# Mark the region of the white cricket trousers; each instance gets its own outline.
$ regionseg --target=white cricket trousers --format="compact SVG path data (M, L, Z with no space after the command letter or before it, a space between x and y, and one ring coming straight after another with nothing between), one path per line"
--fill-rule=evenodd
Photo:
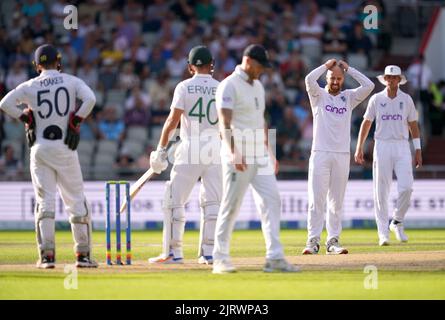
M349 174L350 160L350 153L342 153L319 151L312 151L309 162L308 183L308 220L307 224L308 234L308 239L316 238L320 239L323 228L327 203L326 227L328 235L327 240L334 238L339 238L342 230L342 219L344 195Z
M393 212L393 219L402 223L409 207L412 192L413 180L412 157L408 140L393 140L389 141L381 140L376 140L373 153L373 173L374 203L376 220L378 229L378 233L380 238L389 236L389 216L388 200L394 172L397 179L398 197L396 207Z
M38 145L31 147L30 160L30 171L36 199L35 217L38 245L40 250L55 250L55 227L54 222L56 209L55 204L57 188L65 206L65 210L69 213L75 245L74 248L75 252L87 253L91 251L91 214L84 193L84 188L82 174L78 158L77 151L70 150L64 145ZM83 223L77 223L78 219Z
M262 230L266 246L266 259L280 259L284 257L283 249L279 238L281 201L278 190L276 178L269 164L269 170L267 171L254 164L248 164L246 170L242 172L236 170L234 165L227 163L222 163L223 192L221 205L216 224L215 237L215 242L213 256L215 260L230 260L230 241L238 213L248 186L251 185L256 206L260 214Z
M175 164L171 170L170 179L166 184L166 188L163 206L164 212L163 239L163 254L167 255L171 253L176 257L183 257L183 237L185 225L185 211L184 207L193 189L199 178L201 178L200 197L201 214L200 241L199 255L211 256L213 249L213 240L216 220L221 200L221 191L222 187L221 176L221 166L218 164L202 165L196 164Z

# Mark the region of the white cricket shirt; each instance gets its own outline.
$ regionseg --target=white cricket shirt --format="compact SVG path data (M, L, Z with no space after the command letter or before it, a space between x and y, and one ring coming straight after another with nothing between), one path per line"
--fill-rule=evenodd
M180 132L181 143L175 154L175 164L186 164L190 163L197 164L211 164L200 156L200 153L206 151L202 149L207 145L207 156L214 157L209 153L219 153L220 147L220 141L218 127L218 118L215 106L215 95L219 81L215 80L210 74L195 74L192 78L182 81L176 86L173 99L171 105L171 109L178 109L183 110ZM213 147L207 144L211 142Z
M56 70L44 70L40 75L21 84L15 89L9 92L0 102L0 108L9 115L15 118L19 118L23 111L17 106L21 104L26 104L32 109L36 123L36 144L64 144L64 141L70 113L76 110L76 99L80 99L83 102L76 114L83 118L87 117L95 105L96 98L92 90L80 79L74 76L60 72ZM62 138L57 140L50 140L43 138L43 133L46 128L52 125L58 126L62 131Z
M377 140L409 140L409 131L408 122L417 121L418 119L418 115L413 101L411 97L398 88L396 97L393 99L389 98L387 94L387 89L385 88L384 90L373 95L370 99L366 111L363 118L370 121L376 121L376 127L374 137Z
M266 149L264 133L265 123L264 113L265 111L265 92L262 83L258 80L254 80L251 85L248 81L248 75L242 70L239 64L233 73L221 82L216 93L216 107L220 109L224 108L233 110L232 117L231 127L236 149L244 156L247 163L261 162L268 157L268 153ZM231 158L231 151L226 143L222 143L221 152L221 157L229 162Z
M361 85L358 88L341 91L338 95L334 96L328 93L327 88L323 89L318 85L317 80L327 69L324 64L314 70L306 76L305 81L313 115L313 136L312 151L324 151L346 153L350 153L350 140L351 120L352 110L366 98L370 94L374 87L374 83L364 75L352 67L349 67L347 73L353 77Z

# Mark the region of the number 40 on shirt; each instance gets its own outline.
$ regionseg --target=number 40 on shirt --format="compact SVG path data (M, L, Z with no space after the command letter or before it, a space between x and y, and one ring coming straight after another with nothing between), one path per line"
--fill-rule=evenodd
M210 112L212 103L215 103L215 99L211 99L207 104L204 110L203 109L203 99L204 98L200 97L193 106L189 113L188 112L189 117L198 117L199 121L199 123L202 123L203 119L207 120L209 124L214 125L218 122L218 118L216 118L213 122L210 118Z

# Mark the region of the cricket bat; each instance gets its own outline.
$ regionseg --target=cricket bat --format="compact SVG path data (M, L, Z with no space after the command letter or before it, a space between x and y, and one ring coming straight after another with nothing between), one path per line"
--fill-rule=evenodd
M133 199L141 189L147 181L148 181L157 173L154 173L152 168L149 168L130 188L130 200L134 200ZM127 199L125 198L120 208L120 213L124 212L127 206Z

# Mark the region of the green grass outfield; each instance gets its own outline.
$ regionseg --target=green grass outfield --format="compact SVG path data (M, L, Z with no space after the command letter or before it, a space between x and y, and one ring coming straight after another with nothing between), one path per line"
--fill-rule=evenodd
M377 247L376 230L344 230L341 241L350 251L350 255L328 256L324 254L324 246L318 256L300 256L305 241L306 230L283 230L281 236L288 260L302 267L302 272L294 274L269 274L261 272L264 261L264 241L260 230L244 231L235 231L232 240L233 263L239 268L237 274L213 275L209 266L201 266L196 263L198 232L186 230L184 244L186 263L182 265L154 266L148 264L146 258L160 254L161 231L145 231L133 232L133 266L107 266L103 264L105 256L105 236L103 232L94 232L95 259L102 264L98 269L78 270L77 289L64 289L64 283L70 283L74 274L66 274L64 268L73 264L72 239L69 231L57 231L57 267L53 270L39 270L34 267L37 257L34 232L27 231L15 232L0 231L0 299L192 299L259 299L445 299L445 230L407 230L410 242L402 245L392 239L392 245L387 247ZM378 289L366 289L365 285L372 275ZM370 265L375 266L378 273L364 273L364 268Z

